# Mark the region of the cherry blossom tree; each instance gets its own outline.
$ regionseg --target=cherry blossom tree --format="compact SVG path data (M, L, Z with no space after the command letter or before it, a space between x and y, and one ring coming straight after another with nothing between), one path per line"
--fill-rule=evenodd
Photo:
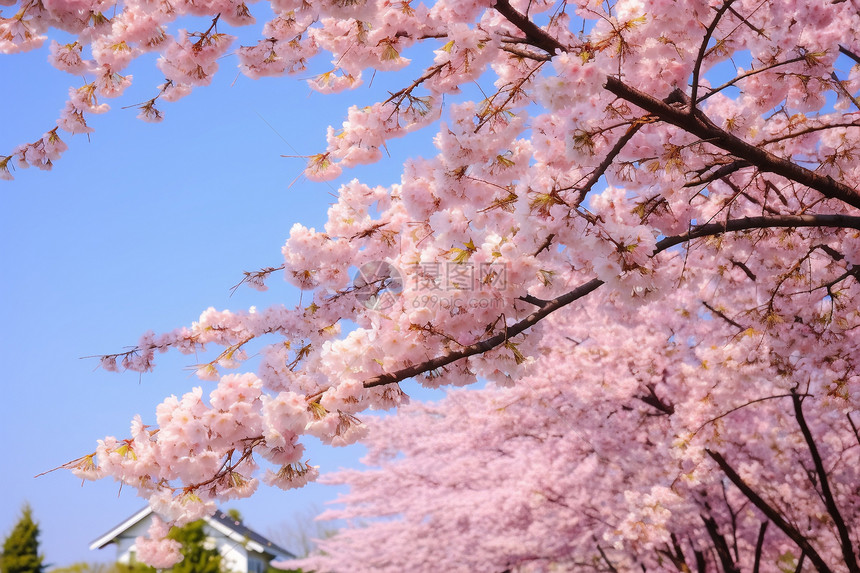
M794 342L781 341L721 319L692 321L688 317L701 311L702 301L689 296L670 297L674 308L666 318L666 299L621 312L599 292L588 303L552 316L537 369L512 387L454 391L437 404L415 403L402 407L398 415L369 421L367 471L347 470L323 479L351 486L342 508L321 516L351 521L353 526L320 543L320 555L290 564L315 571L550 571L769 571L850 570L849 557L841 550L841 531L856 548L856 525L860 520L857 490L860 450L846 398L827 383L836 373L816 372L799 384L789 368L804 361ZM714 288L713 270L690 260L683 272L706 291Z
M399 185L371 188L355 180L341 187L323 231L294 225L283 249L284 262L246 274L243 283L259 288L277 271L306 292L300 307L203 312L198 322L166 334L145 334L133 350L101 358L102 368L150 371L157 352L218 350L196 372L213 387L164 400L151 425L137 417L128 438L105 437L94 452L64 466L83 478L113 477L136 489L163 518L147 550L164 566L179 552L161 540L169 524L182 525L214 510L216 501L250 496L261 480L283 488L300 487L319 474L302 453L305 435L340 446L368 436L361 412L396 407L407 401L399 383L411 379L428 386L466 386L480 380L504 388L462 393L379 424L369 442L381 472L340 476L356 486L343 515L389 518L326 543L330 557L314 563L322 569L426 568L440 556L430 543L452 550L454 570L598 569L858 571L858 530L858 261L860 257L858 80L860 7L855 0L576 0L440 0L429 5L385 0L275 0L258 44L239 48L240 68L251 78L303 71L315 55L329 53L332 67L309 81L321 93L356 87L371 70L412 78L371 106L350 108L340 128L329 128L327 148L308 159L308 178L326 180L353 166L381 160L386 141L423 128L434 130L438 155L406 162ZM122 70L144 52L156 52L165 80L139 108L142 120L162 120L164 105L208 83L234 39L224 29L253 23L252 8L239 0L188 1L23 0L0 23L0 51L33 49L55 28L75 36L71 44L51 43L52 64L88 80L73 89L60 119L42 137L0 156L0 175L11 178L10 165L49 168L66 147L59 134L88 132L88 114L102 113L132 80ZM249 348L263 356L254 372L226 373L248 364Z

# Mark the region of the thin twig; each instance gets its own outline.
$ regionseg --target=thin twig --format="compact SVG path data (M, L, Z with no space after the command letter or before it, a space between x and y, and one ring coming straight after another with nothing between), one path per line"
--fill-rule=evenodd
M700 45L698 54L694 62L693 76L692 81L692 87L689 108L691 114L696 107L701 68L710 39L718 24L721 18L730 7L735 0L726 0L723 5L717 12L711 24L707 27L705 35Z

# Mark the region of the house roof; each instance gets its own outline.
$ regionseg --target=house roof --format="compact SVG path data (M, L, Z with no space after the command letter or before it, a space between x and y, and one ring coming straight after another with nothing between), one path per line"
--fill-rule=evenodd
M94 541L90 545L90 549L101 549L112 542L126 531L152 513L152 509L147 506L128 518Z
M228 538L239 543L245 544L249 550L274 556L279 559L296 557L295 555L259 534L220 510L217 510L213 516L203 518L208 525ZM89 549L100 549L114 542L129 529L153 513L151 508L147 506L125 520L92 542Z
M240 521L234 519L222 511L218 510L209 520L216 520L224 526L251 542L258 544L263 550L254 549L259 552L271 554L277 557L284 555L295 559L295 555L247 527ZM210 525L215 525L210 521Z

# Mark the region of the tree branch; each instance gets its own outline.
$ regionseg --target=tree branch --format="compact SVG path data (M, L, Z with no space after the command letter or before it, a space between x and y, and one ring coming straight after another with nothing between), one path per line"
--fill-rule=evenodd
M860 64L860 57L852 51L848 49L841 45L839 45L839 51L850 58L856 62L854 63Z
M724 536L720 534L715 520L711 517L706 517L702 515L700 516L704 523L709 536L714 543L714 547L720 560L723 569L725 573L740 573L740 571L732 559L729 548Z
M598 542L596 544L597 548L601 556L606 563L612 573L618 573L618 571L609 559L605 552ZM597 541L596 537L594 541Z
M675 410L674 405L664 401L656 395L654 384L650 384L645 386L649 393L650 394L643 396L635 396L640 400L646 404L658 410L661 414L670 415L674 414Z
M530 304L540 307L544 307L548 302L547 300L541 299L529 294L519 297L519 299Z
M501 345L511 338L525 331L553 312L589 294L604 284L602 280L595 278L571 291L560 296L550 301L527 317L494 336L424 362L409 366L393 372L380 375L369 379L364 382L364 388L370 388L398 382L429 371L438 369L463 358L487 352Z
M555 237L555 233L551 233L533 254L534 257L536 257L543 251L550 247Z
M843 556L850 573L860 573L849 532L831 491L827 474L821 457L811 432L805 420L802 408L802 397L797 394L796 390L792 389L792 398L795 415L808 447L815 466L815 471L818 476L823 497L828 512L833 520L838 532Z
M860 443L860 432L851 417L851 413L849 411L846 415L846 416L858 442L859 445Z
M517 48L509 44L502 44L500 48L501 50L509 53L513 56L524 59L529 59L537 61L547 61L551 59L548 55L540 53L534 53L530 51Z
M750 70L744 73L737 75L733 78L720 86L711 89L707 94L702 96L696 103L700 103L744 79L780 66L784 66L796 62L805 60L804 56L799 56L790 59L774 63ZM736 16L737 14L732 8L732 11Z
M778 215L767 217L748 217L730 220L720 223L713 223L696 226L686 233L672 237L667 237L657 242L655 252L659 252L674 246L697 238L719 234L723 232L780 227L818 227L851 228L860 230L860 217L843 215Z
M702 551L698 551L694 549L694 554L696 558L697 570L698 573L707 573L707 562L704 554Z
M824 573L832 573L832 571L808 540L792 525L785 520L782 515L762 498L748 485L741 478L727 462L720 453L705 449L706 453L714 460L727 477L769 520L773 522L805 553L809 555L817 570Z
M755 274L751 271L747 265L740 261L737 261L733 259L729 259L733 266L741 269L744 273L751 281L756 282L757 278Z
M686 106L679 108L629 86L617 78L609 76L603 86L613 94L636 105L670 124L680 128L732 154L736 157L758 167L761 171L774 173L818 191L828 198L838 199L860 209L860 194L854 189L829 177L818 174L786 159L778 157L735 136L716 126L699 109L687 114ZM497 0L493 7L512 24L522 31L531 44L551 54L570 50L524 15L513 8L507 0ZM694 107L696 100L683 96L681 100ZM723 8L728 8L732 1L728 1Z
M733 162L721 166L706 176L702 172L699 179L688 182L684 184L684 187L695 187L701 185L705 185L713 181L721 179L739 170L750 166L750 164L745 161L731 161Z
M589 294L604 284L602 280L594 278L571 291L549 301L544 301L540 308L522 320L491 337L437 357L368 379L364 383L365 389L398 382L445 366L463 358L487 352L503 344L511 338L527 330L557 310ZM762 228L785 227L835 227L860 229L860 218L842 215L786 215L770 217L751 217L698 226L681 235L665 238L656 244L653 256L674 246L698 238L731 232Z
M700 71L705 55L709 41L721 18L730 7L735 0L726 0L721 8L719 8L711 24L707 27L705 35L701 43L694 65L692 83L692 88L690 102L690 113L695 109L698 92Z
M672 542L672 546L675 552L674 555L667 551L668 555L680 572L681 571L689 571L689 567L686 562L686 560L679 542L675 534L671 532L670 537Z
M686 107L676 107L630 86L610 75L603 86L613 94L653 114L663 121L679 128L757 167L764 172L771 172L818 191L826 197L840 200L856 208L860 208L860 194L854 189L827 176L821 175L783 158L778 157L735 136L716 126L701 112L697 110L693 114L687 113Z
M746 329L744 326L738 323L705 301L702 301L703 306L707 309L713 314L724 320L726 322L741 331L745 331Z
M792 394L780 394L778 395L766 396L748 401L738 406L732 408L723 413L704 422L693 431L693 435L697 434L701 430L708 425L733 413L741 409L760 402L768 400L788 397ZM802 395L807 397L807 394Z
M593 187L604 174L608 168L617 157L626 145L644 124L640 123L633 123L619 139L610 151L597 167L590 175L588 179L579 191L575 205L580 205Z
M805 553L801 553L800 557L798 560L797 566L794 573L802 573L803 569L803 567L806 555Z
M566 47L552 36L532 22L529 18L512 7L508 0L497 0L492 7L508 20L512 24L519 29L525 34L526 38L532 45L541 49L552 55L559 51L567 51Z
M770 522L768 521L762 522L760 527L755 549L754 565L752 573L759 573L760 564L764 542L766 530Z

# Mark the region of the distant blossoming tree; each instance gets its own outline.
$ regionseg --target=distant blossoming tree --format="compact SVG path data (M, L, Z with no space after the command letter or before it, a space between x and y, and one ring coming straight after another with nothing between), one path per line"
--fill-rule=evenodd
M350 108L342 125L328 131L328 148L308 160L307 177L326 180L357 164L378 161L388 140L441 121L434 139L439 154L406 162L399 185L371 188L356 181L343 185L323 231L293 226L280 265L245 274L245 282L260 289L275 271L306 292L302 306L238 312L207 310L191 327L144 336L133 350L101 358L104 369L151 370L156 351L223 349L197 371L215 387L169 398L157 408L155 426L134 420L129 438L104 438L96 451L65 466L84 478L113 477L137 489L163 518L146 552L163 567L180 554L165 536L168 524L181 525L214 511L216 501L252 495L261 480L283 488L301 487L319 473L303 456L302 437L309 434L333 445L349 444L368 434L357 415L370 408L393 408L406 401L399 382L462 386L482 380L507 388L453 395L440 405L418 407L379 425L369 442L381 472L340 476L355 487L343 514L384 518L326 542L320 570L428 570L443 562L452 570L858 571L860 348L860 199L859 4L854 0L439 0L428 5L388 0L274 0L259 43L239 49L240 67L250 78L298 72L318 53L331 54L332 67L309 82L320 93L356 87L368 70L391 71L413 78L372 106ZM58 122L40 138L0 156L0 176L12 165L49 168L66 147L58 134L88 132L88 114L99 113L132 81L123 69L142 53L156 51L165 80L139 108L142 119L161 120L163 105L209 82L232 41L224 27L253 23L252 9L240 0L175 1L23 0L0 23L0 51L13 52L38 46L52 27L73 34L74 42L50 44L53 65L93 80L74 88ZM263 357L255 373L223 373L242 366L251 347ZM208 24L195 31L173 29L187 16L206 16ZM424 50L429 64L414 71L404 54Z

